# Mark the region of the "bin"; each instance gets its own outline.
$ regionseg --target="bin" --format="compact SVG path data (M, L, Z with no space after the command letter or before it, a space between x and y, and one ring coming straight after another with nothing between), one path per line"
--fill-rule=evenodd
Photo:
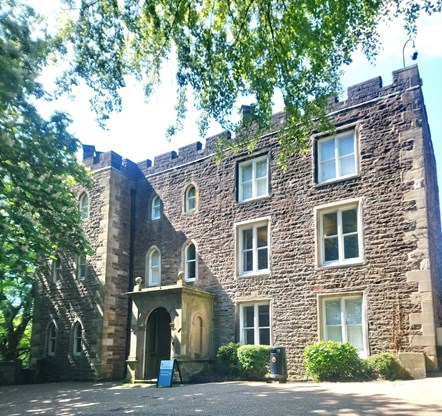
M286 355L286 351L284 347L279 346L275 347L272 347L270 351L270 380L276 380L283 383L287 382L287 370Z

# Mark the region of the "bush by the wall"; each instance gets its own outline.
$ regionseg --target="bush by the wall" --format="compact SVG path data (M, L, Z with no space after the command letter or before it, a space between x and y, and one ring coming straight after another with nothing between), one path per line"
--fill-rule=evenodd
M217 357L217 371L229 374L234 375L239 373L241 368L238 357L238 350L241 344L237 343L230 342L229 344L220 346L217 352L216 359Z
M308 345L304 351L304 357L307 374L317 381L331 380L335 380L361 377L364 372L364 366L362 360L359 358L357 350L354 346L348 343L341 343L333 341L322 341Z
M379 353L381 354L372 355L366 360L368 368L372 377L376 378L380 378L388 380L395 380L398 376L400 365L397 358L394 354L388 353Z
M241 372L244 377L248 379L259 380L264 379L268 371L270 355L270 346L262 345L244 345L238 348L237 354L241 369Z
M238 377L242 379L247 379L260 380L264 378L268 371L270 355L270 346L256 345L247 345L241 346L237 343L232 343L232 342L226 345L220 346L217 352L217 358L215 370L218 374L223 375L228 378L231 376Z

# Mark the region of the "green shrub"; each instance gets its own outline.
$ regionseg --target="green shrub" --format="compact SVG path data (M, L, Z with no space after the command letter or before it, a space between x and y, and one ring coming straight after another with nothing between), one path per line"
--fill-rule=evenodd
M217 352L217 365L219 371L231 374L235 374L239 373L241 367L238 358L238 349L240 346L240 344L231 342L226 345L220 346Z
M260 345L243 345L237 349L237 354L243 376L248 379L259 380L263 379L268 372L270 357L270 346Z
M333 341L322 341L308 345L305 349L304 356L307 373L310 376L316 381L345 379L359 377L364 374L364 366L362 360L359 358L357 350L354 346L348 343L341 343Z
M379 353L381 354L372 355L366 360L368 369L370 370L371 375L376 378L380 378L388 380L394 380L398 377L398 373L400 369L400 365L395 355L390 353Z

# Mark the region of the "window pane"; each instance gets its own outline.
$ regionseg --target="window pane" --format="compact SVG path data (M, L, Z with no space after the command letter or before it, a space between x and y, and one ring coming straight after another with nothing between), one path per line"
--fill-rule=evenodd
M341 342L343 342L342 335L342 330L341 326L330 326L332 327L327 327L327 340Z
M155 250L151 255L151 267L158 267L159 265L159 255L158 251Z
M247 165L241 165L241 182L247 182L252 180L252 174L253 168L252 170L252 165L251 163Z
M359 257L358 240L358 235L356 234L357 235L345 236L344 239L344 258L347 259L355 258Z
M256 163L256 177L257 179L266 177L267 175L267 159L266 159Z
M196 191L194 187L193 186L188 189L188 198L190 199L195 198L196 194Z
M196 262L194 261L187 263L188 271L187 278L190 279L194 279L196 276Z
M363 344L362 326L360 325L356 325L358 326L348 326L347 329L347 338L348 336L347 342L348 342L354 346L360 351L364 349Z
M159 269L157 268L153 268L155 269L151 269L151 284L158 284L159 282Z
M338 146L339 156L354 154L354 138L353 133L349 133L351 134L345 136L338 139Z
M269 305L259 305L258 308L258 315L259 327L268 327L270 326L269 313Z
M247 183L242 184L242 200L244 200L252 198L252 184L251 182L247 182Z
M262 178L256 181L256 196L259 196L266 195L268 192L267 178Z
M342 158L341 157L339 161L340 163L340 176L351 175L349 174L355 173L355 162L354 157L352 154L351 156L347 156Z
M195 260L196 256L196 252L194 244L190 244L187 248L186 252L187 256L186 257L187 261L194 260Z
M243 256L244 272L253 270L253 252L251 251L245 251Z
M320 142L319 148L320 160L320 161L324 161L332 159L336 158L335 157L335 143L334 139L329 140Z
M270 329L268 328L263 328L259 330L259 338L260 336L259 343L261 345L270 345Z
M339 260L338 238L328 238L324 240L324 260L327 261Z
M327 162L323 162L321 165L321 173L320 182L326 181L332 179L336 177L336 169L335 160Z
M258 239L257 243L257 247L267 247L267 231L268 227L266 226L262 226L264 227L259 227L257 230L257 235Z
M258 270L263 270L268 268L268 252L267 248L263 248L265 249L259 249L258 252Z
M244 332L244 344L247 345L252 345L255 343L254 338L254 329L245 329Z
M347 210L342 212L342 219L343 233L345 234L353 232L357 232L357 210L355 209L350 209L352 210Z
M243 320L244 327L254 327L254 306L248 306L243 308L243 312L244 322Z
M324 214L323 217L323 235L324 237L337 235L337 214L335 211L334 213Z
M363 299L360 298L356 299L348 299L345 301L346 311L346 321L347 325L352 324L361 324L362 322L362 300Z
M340 299L338 299L334 300L326 301L325 303L326 325L341 325L341 306Z
M246 229L248 230L243 230L243 248L244 250L253 248L253 229Z

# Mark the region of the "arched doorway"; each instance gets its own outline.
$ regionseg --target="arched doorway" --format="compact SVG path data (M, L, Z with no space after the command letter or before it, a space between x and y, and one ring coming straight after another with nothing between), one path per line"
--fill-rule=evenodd
M156 308L150 315L147 321L146 330L145 361L145 379L152 379L157 377L159 365L161 360L166 360L170 359L171 345L171 329L170 327L171 319L170 315L165 308Z

